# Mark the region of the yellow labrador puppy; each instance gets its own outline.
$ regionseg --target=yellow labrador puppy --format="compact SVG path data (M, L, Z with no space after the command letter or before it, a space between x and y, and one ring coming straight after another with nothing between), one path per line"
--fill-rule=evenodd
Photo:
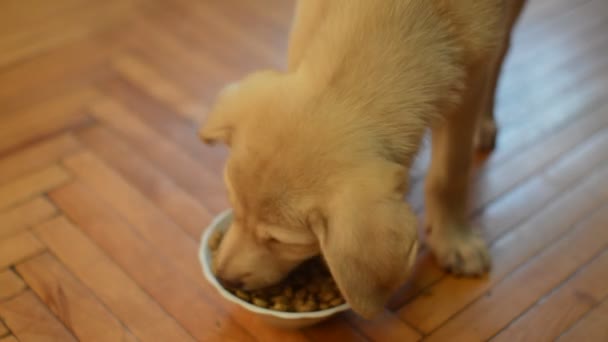
M457 274L478 275L488 270L491 261L484 241L473 233L465 220L468 179L475 138L484 147L491 147L496 131L492 115L494 91L501 63L508 46L511 28L523 5L523 0L303 0L298 3L290 40L288 71L261 71L225 88L200 132L201 138L208 143L219 141L230 146L231 152L225 168L225 180L234 209L235 219L220 248L216 261L218 276L226 282L249 289L267 286L277 282L304 260L319 254L323 255L341 291L356 313L370 318L382 309L391 294L404 282L417 253L418 242L415 216L403 199L408 189L408 172L427 127L432 129L432 161L426 184L427 243L441 265Z

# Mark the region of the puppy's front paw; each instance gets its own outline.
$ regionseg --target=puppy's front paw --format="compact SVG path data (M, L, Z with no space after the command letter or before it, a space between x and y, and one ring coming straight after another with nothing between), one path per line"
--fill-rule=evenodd
M445 234L431 233L427 238L427 243L433 252L440 265L448 271L458 275L474 276L478 276L486 272L490 269L491 259L485 243L482 238L467 230L468 231L453 231Z

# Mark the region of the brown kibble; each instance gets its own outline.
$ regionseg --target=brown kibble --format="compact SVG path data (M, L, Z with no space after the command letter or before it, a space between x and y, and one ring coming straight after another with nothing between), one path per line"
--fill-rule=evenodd
M332 291L324 291L319 294L319 298L321 302L325 302L328 303L336 297L336 293Z
M312 282L314 283L309 283L306 287L307 291L314 294L319 293L320 289L320 288L319 284Z
M344 303L344 299L340 297L334 299L329 303L331 307L339 306L340 305Z
M245 293L244 291L236 289L238 290L235 291L235 295L239 298L246 301L250 301L250 297L249 294Z
M308 312L315 311L317 310L317 306L315 302L313 301L308 301L306 302L297 302L294 306L295 310L298 312Z
M305 285L306 283L306 277L302 274L296 274L294 277L294 282L297 284L301 285Z
M307 302L306 305L309 310L307 311L314 311L318 310L318 304L315 300L311 300Z
M266 290L267 294L271 296L276 296L281 295L282 291L283 291L281 287L277 285L275 286L273 286L267 289Z
M253 304L259 307L266 308L270 305L269 304L266 300L256 297L254 297L252 301L252 305Z
M328 281L327 279L322 283L321 288L321 292L330 292L334 290L334 287L331 281Z
M253 299L253 297L262 298L267 298L265 291L261 290L255 290L250 292L249 293Z
M288 310L288 306L286 304L276 303L271 307L271 309L279 311L286 311Z
M294 310L297 312L306 312L305 304L303 303L294 303Z
M296 291L294 298L295 296L295 299L300 299L302 300L306 298L308 294L307 290L303 288Z
M305 301L303 300L294 300L296 301L292 302L292 305L297 312L297 310L299 309L297 308L305 305Z
M313 294L309 294L306 301L309 302L315 302L316 300L316 296Z
M276 296L272 298L272 302L276 304L279 303L279 304L283 304L287 305L289 302L289 298L288 298L285 296Z
M329 272L322 264L322 259L316 258L306 262L289 275L283 282L272 287L250 291L225 288L239 298L260 307L278 311L309 312L328 309L340 305L345 302ZM209 239L209 246L212 258L216 256L222 237L222 232L215 232ZM212 266L212 271L216 271Z
M293 298L294 294L293 288L291 286L287 286L283 291L283 296L287 297L288 298Z

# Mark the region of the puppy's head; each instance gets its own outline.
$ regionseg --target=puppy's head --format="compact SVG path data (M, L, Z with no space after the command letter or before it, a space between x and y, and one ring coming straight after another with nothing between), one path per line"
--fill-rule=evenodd
M221 245L215 263L218 277L228 284L249 289L261 288L278 282L297 266L310 257L322 254L339 288L353 309L363 316L370 317L382 310L388 298L406 278L417 253L416 217L403 201L408 171L402 166L377 157L361 148L350 147L345 132L332 124L298 112L306 109L305 92L279 74L264 71L224 90L201 133L201 138L209 144L220 140L231 147L231 153L226 165L224 176L234 212L234 220ZM309 121L303 123L301 117L307 117Z

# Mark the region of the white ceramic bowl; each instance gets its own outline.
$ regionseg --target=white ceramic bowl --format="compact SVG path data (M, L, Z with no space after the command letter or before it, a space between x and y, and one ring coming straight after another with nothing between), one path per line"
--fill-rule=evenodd
M216 230L225 231L229 228L232 218L232 210L227 210L216 217L211 223L207 229L203 232L199 255L205 277L217 290L224 298L259 316L266 321L276 326L287 328L300 328L312 325L320 322L340 312L348 310L350 307L346 303L339 306L324 310L298 313L294 312L284 312L258 307L239 298L223 288L211 270L211 252L208 246L208 240Z

